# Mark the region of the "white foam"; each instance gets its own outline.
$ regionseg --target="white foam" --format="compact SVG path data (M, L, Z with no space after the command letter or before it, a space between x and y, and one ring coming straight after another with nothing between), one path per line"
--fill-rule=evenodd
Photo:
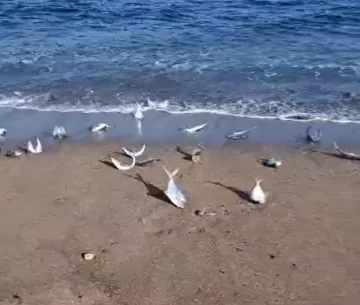
M203 108L199 107L195 104L190 104L185 108L170 100L156 101L148 98L142 109L144 112L149 111L161 111L173 114L196 114L205 113L228 116L242 117L258 119L274 119L288 121L302 121L306 122L313 121L326 121L338 123L360 123L360 119L356 113L352 113L351 109L345 107L340 111L334 108L333 113L323 114L295 111L291 111L291 105L285 102L271 101L264 103L254 100L240 100L234 103L215 106L217 108ZM20 96L19 95L8 97L0 94L0 108L10 108L54 112L71 112L94 113L113 113L132 114L136 106L136 103L122 105L106 106L94 103L90 105L49 105L46 103L49 94L42 94L44 95ZM260 113L260 114L255 113L269 109L276 108L280 105L281 112L270 115ZM296 119L296 116L309 117L308 119Z

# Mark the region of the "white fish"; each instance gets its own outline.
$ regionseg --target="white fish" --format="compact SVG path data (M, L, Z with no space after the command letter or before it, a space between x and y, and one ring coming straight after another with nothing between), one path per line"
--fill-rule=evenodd
M360 160L360 154L353 153L349 152L346 152L340 149L335 141L333 141L333 146L334 148L343 158L355 160Z
M185 128L182 130L188 133L196 133L200 131L207 126L207 123L205 123L201 125L197 125L192 127Z
M281 166L282 165L282 161L275 158L266 158L268 159L263 159L263 165L270 167L277 168Z
M187 201L181 190L179 189L175 183L174 178L176 174L177 174L179 170L178 168L171 173L163 166L164 170L168 176L169 180L167 188L165 192L164 192L166 195L175 206L180 208L184 208Z
M108 128L113 127L109 125L104 123L99 123L97 124L93 126L92 126L90 130L93 132L107 131Z
M27 150L29 153L38 154L43 152L42 145L38 137L36 139L37 144L36 142L36 146L35 149L31 141L28 141L27 148Z
M140 120L140 121L144 119L144 115L143 114L141 105L138 103L137 102L134 114L135 119Z
M262 178L261 180L255 179L255 186L251 189L250 196L251 201L252 201L255 203L261 204L265 204L266 200L266 195L264 191L262 189L260 185L261 181L262 183Z
M65 128L62 126L57 126L57 124L54 128L53 133L53 137L60 140L61 139L63 139L67 137Z
M192 151L191 155L194 156L199 156L205 149L205 148L202 144L198 144Z
M230 139L231 140L235 140L244 139L244 138L248 132L252 131L253 130L257 128L255 127L254 127L240 131L233 132L233 133L226 136L226 138Z
M114 158L110 157L110 158L112 162L116 168L122 171L126 171L132 169L135 165L136 161L134 156L130 156L132 157L132 163L130 165L126 165L120 164L122 163Z
M4 155L8 157L14 157L12 158L16 157L20 157L23 153L23 152L19 150L15 150L13 151L9 151Z
M125 154L131 157L133 157L131 156L137 157L141 156L144 152L146 147L145 143L139 151L130 151L123 147L124 148L122 148Z
M321 130L318 128L312 126L308 126L306 133L307 133L307 140L311 142L319 142L321 140L322 134Z
M0 128L0 135L1 137L5 137L7 133L7 130L4 128Z

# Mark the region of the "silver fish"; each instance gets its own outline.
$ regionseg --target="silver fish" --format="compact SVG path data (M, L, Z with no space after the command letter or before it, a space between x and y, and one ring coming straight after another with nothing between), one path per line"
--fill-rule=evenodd
M149 158L142 160L136 160L136 165L139 166L145 166L151 163L161 161L161 159L159 158L155 158L149 157Z
M31 141L28 141L27 145L27 149L28 153L38 154L43 152L42 144L41 143L38 137L36 139L36 145L35 149Z
M5 155L5 156L14 158L19 157L23 154L23 152L19 150L14 150L12 151L8 151Z
M354 160L360 160L360 154L350 153L351 152L346 152L340 149L335 141L333 141L333 146L336 151L344 158Z
M308 126L307 131L306 130L307 139L309 142L313 142L315 143L320 141L322 136L322 133L320 129L312 126Z
M112 157L110 157L111 160L114 166L119 170L123 171L127 171L131 169L135 166L136 161L135 156L131 156L132 158L132 163L129 165L125 165L121 163L121 162L116 159Z
M240 131L233 132L233 133L226 136L229 140L238 140L246 138L247 134L251 131L257 128L255 127L254 127Z
M166 191L164 192L166 195L175 206L180 208L184 208L187 201L184 195L180 189L175 183L174 178L176 174L177 174L179 170L178 168L171 173L164 167L163 167L169 179L168 185Z
M144 152L146 147L145 143L140 150L136 151L135 150L133 151L128 150L125 148L124 147L122 148L125 154L131 157L132 156L138 157L142 155Z
M184 128L183 131L184 131L191 134L194 133L196 133L200 131L207 126L207 123L203 123L205 124L198 125L191 127Z
M94 132L107 131L111 126L107 124L103 123L99 123L95 125L90 128L91 131Z
M282 165L282 161L278 160L274 158L267 158L269 159L264 159L263 162L264 165L270 167L276 168Z

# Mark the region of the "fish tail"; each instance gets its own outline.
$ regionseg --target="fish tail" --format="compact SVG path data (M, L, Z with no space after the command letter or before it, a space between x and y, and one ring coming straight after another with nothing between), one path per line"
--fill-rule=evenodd
M172 179L174 177L175 177L179 170L179 168L176 168L171 174Z
M179 169L180 168L175 169L174 171L170 173L164 165L163 167L164 171L165 171L169 178L169 179L173 179L176 174L178 173Z
M172 179L171 173L169 172L165 166L163 166L163 168L169 179Z

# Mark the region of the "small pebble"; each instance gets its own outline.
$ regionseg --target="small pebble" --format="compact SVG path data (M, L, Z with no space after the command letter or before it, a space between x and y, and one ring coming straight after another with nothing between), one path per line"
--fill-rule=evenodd
M216 213L214 212L208 212L210 213L206 213L206 215L211 216L216 216Z
M212 212L207 212L206 210L200 211L202 210L195 210L195 212L194 212L196 216L216 216L216 213Z
M95 255L91 253L83 253L82 256L84 260L89 261L94 259Z

